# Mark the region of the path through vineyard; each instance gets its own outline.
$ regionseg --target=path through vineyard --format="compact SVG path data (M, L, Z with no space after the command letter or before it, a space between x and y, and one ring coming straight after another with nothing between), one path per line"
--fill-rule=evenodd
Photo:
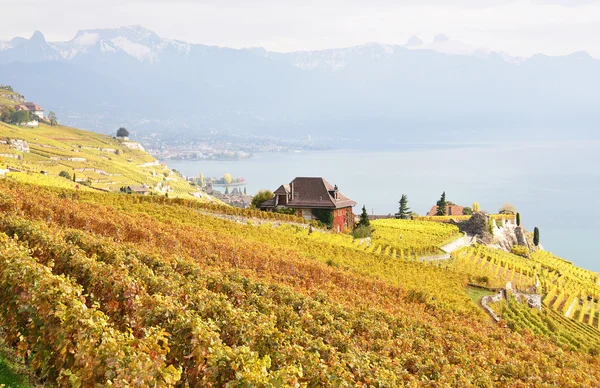
M441 254L420 257L419 260L424 261L448 260L451 256L451 253L457 250L467 246L473 245L476 241L476 236L472 235L466 235L452 242L439 248L445 253Z

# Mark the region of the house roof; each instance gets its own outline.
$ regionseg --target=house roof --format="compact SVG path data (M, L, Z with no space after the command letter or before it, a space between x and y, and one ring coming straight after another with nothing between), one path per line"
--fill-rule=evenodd
M30 102L27 102L23 104L28 110L33 111L43 111L43 108L40 106L34 103Z
M446 215L452 215L456 216L459 215L463 215L464 208L463 206L453 205L448 205L446 211ZM428 216L435 216L437 212L439 206L435 205L431 208L431 209L428 214Z
M288 184L282 184L278 189L274 191L274 194L286 194L290 193L290 185Z
M292 198L287 202L286 207L297 208L320 208L337 209L356 205L356 202L346 197L327 181L320 177L297 177L288 185L283 185L274 192L277 194L284 194L286 189ZM260 207L271 207L275 206L275 197L262 203Z
M149 188L144 186L128 186L129 190L130 190L134 192L148 192L149 190Z

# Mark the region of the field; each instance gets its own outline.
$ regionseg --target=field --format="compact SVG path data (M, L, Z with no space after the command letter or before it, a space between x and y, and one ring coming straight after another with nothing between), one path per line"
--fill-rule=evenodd
M27 359L28 367L43 380L66 386L114 385L191 386L461 386L600 386L600 360L591 348L573 346L573 341L548 341L544 335L512 325L514 329L492 324L465 292L468 276L462 271L370 251L348 237L316 232L309 235L302 226L277 223L239 223L212 216L191 201L35 187L9 180L0 180L0 319L8 346Z
M155 193L163 195L167 192L170 197L193 198L191 194L196 190L179 175L168 169L165 165L159 164L146 152L124 146L121 141L108 136L63 126L51 126L43 124L36 128L23 128L0 122L0 140L23 140L28 143L30 152L20 152L9 144L0 144L0 153L6 156L0 156L0 168L9 167L17 171L6 174L12 179L24 182L64 188L75 188L76 184L83 190L84 184L100 190L119 191L122 186L147 184L152 187ZM75 178L76 182L58 176L61 171L66 171Z

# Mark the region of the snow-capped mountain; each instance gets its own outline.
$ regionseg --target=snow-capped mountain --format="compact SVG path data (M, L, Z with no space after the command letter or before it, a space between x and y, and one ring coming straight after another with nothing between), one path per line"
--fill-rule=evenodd
M537 125L545 130L554 126L594 125L595 131L600 125L597 103L600 99L600 61L582 53L558 57L539 55L524 59L474 46L440 35L428 43L414 36L404 45L367 44L346 48L286 53L270 52L262 48L233 49L187 43L161 37L149 30L136 26L114 29L83 30L67 42L48 42L39 31L29 39L17 38L0 44L0 83L9 84L43 105L51 105L63 117L75 117L71 124L92 128L112 128L136 117L147 124L148 130L161 131L160 122L167 133L175 133L174 127L185 128L192 122L197 130L243 130L276 136L320 133L333 138L341 136L377 142L395 137L398 133L425 141L432 136L419 133L418 128L439 128L439 136L451 141L465 131L486 137L485 128L525 128Z
M510 63L518 63L523 59L510 56L503 52L495 52L484 47L479 47L438 34L431 43L426 43L418 37L413 36L403 45L391 45L372 42L362 45L344 48L309 51L302 51L286 53L269 52L261 48L248 49L255 53L274 59L287 61L299 68L306 70L325 69L333 71L342 71L348 64L369 58L373 60L383 60L387 59L396 60L406 55L406 50L427 50L448 55L470 56L482 58L498 57Z
M78 56L87 54L120 53L130 56L140 61L153 63L159 61L162 54L166 51L183 55L188 55L191 45L183 42L167 39L163 39L153 32L140 26L129 26L116 29L100 29L79 31L71 41L53 43L52 45L60 54L65 60L72 60Z

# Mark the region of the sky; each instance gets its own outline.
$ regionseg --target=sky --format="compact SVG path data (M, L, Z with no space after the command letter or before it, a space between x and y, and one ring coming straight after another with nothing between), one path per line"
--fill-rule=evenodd
M0 41L17 36L29 37L36 30L41 30L49 41L69 41L78 30L96 28L113 28L128 25L141 25L154 31L162 37L177 39L189 42L238 48L262 46L269 50L282 52L344 47L373 42L392 44L404 44L413 34L428 42L440 33L476 46L504 52L517 56L530 56L537 53L549 55L563 55L578 51L586 51L600 59L600 0L381 0L195 0L159 1L155 0L0 0L0 14L11 16L2 18Z

